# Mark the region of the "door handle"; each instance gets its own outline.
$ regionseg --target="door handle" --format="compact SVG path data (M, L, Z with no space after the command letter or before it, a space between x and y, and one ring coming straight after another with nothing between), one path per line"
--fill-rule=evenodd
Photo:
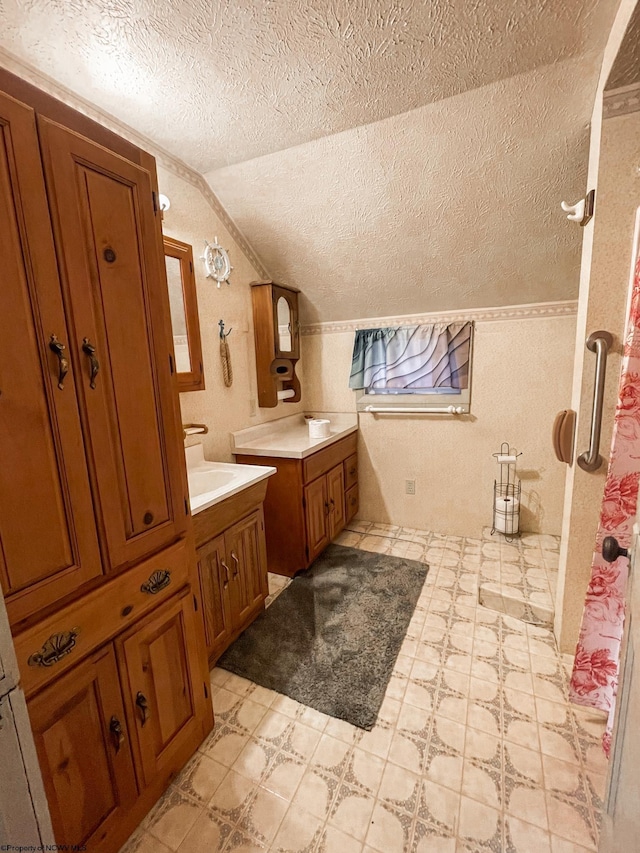
M124 733L120 721L114 716L112 716L110 722L109 728L112 736L115 752L118 753L125 739Z
M223 559L222 561L221 559L221 564L225 572L225 579L223 583L224 588L227 588L229 583L229 568Z
M612 563L616 561L620 556L627 557L629 556L629 550L625 548L620 547L616 538L612 536L608 536L604 538L602 545L602 555L606 562Z
M144 726L146 723L150 715L147 699L142 692L138 692L136 698L135 703L138 708L140 712L141 725Z
M82 347L83 352L88 356L90 364L90 387L94 390L96 386L95 381L100 368L99 361L95 355L96 349L94 345L90 343L90 339L85 337L83 340Z
M234 579L238 577L239 571L239 561L237 556L234 551L231 551L231 557L235 564L235 570L233 574Z
M592 412L589 449L578 457L577 464L585 471L592 472L598 469L602 464L603 460L599 453L606 372L607 354L613 343L613 338L611 334L603 330L599 330L590 334L586 342L587 349L596 353L596 358L593 405Z
M58 340L56 334L51 334L49 345L50 349L54 352L58 359L58 382L57 386L59 390L64 390L64 381L69 369L69 362L65 355L66 346Z

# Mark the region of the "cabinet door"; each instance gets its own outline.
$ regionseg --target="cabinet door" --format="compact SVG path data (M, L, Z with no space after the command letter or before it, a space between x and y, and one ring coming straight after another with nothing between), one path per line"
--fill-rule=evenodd
M125 813L137 798L137 789L113 646L108 646L79 665L29 702L28 708L57 844L94 851L114 849L110 838L112 831L116 833Z
M304 487L304 494L307 534L307 545L309 550L308 559L312 560L325 548L329 541L327 529L327 519L329 507L327 492L327 480L325 475Z
M175 540L185 527L186 513L180 459L181 449L175 416L168 295L159 232L155 221L150 173L142 168L92 142L42 118L39 123L55 236L73 321L71 354L83 381L79 382L86 430L89 439L97 502L109 570L115 569L155 551Z
M273 311L273 318L275 334L275 354L277 358L298 359L300 354L299 346L298 300L296 292L273 285L272 289Z
M201 679L200 652L193 599L189 586L183 592L137 625L116 642L118 657L126 678L125 698L131 728L135 728L134 750L140 774L140 786L150 785L157 778L181 767L185 759L185 751L192 752L202 740L202 721L206 715L207 687Z
M345 526L345 502L344 469L341 462L327 474L327 489L329 505L328 526L328 531L329 539L333 540Z
M74 371L58 375L63 365L49 345L52 341L68 347L70 336L64 315L33 113L29 108L0 93L0 257L3 261L0 288L0 315L2 319L2 354L0 360L0 445L3 449L0 467L0 578L13 624L72 591L102 571L77 402ZM61 357L69 359L69 348L61 351Z
M209 659L214 657L227 646L232 632L232 628L228 589L231 575L229 567L225 561L225 543L224 536L220 536L198 548L198 565L206 643Z
M255 609L259 607L268 593L268 585L263 515L262 510L258 510L225 532L225 542L227 563L231 571L231 581L229 586L232 621L234 628L244 623Z

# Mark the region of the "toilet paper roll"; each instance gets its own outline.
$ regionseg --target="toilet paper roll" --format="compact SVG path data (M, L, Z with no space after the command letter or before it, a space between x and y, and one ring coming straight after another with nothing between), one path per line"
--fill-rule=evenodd
M281 390L277 392L277 396L278 400L285 400L295 396L295 389L284 389L286 390Z
M312 419L308 421L310 439L311 438L316 439L329 437L330 433L330 421L327 419Z
M498 464L507 464L516 463L517 459L516 455L506 455L501 454L497 455Z
M496 530L507 535L512 535L518 532L519 526L519 499L511 497L497 497L495 500L494 522Z

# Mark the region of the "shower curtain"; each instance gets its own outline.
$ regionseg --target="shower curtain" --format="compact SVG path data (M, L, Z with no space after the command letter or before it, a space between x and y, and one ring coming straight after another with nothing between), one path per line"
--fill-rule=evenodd
M625 593L628 573L628 559L620 556L613 564L606 563L601 554L602 540L607 536L614 536L622 547L630 547L640 480L640 255L635 266L627 329L620 375L619 394L615 415L610 457L591 572L570 687L570 697L574 703L607 711L609 715L607 729L603 739L604 751L609 754L618 680L620 647L623 629Z

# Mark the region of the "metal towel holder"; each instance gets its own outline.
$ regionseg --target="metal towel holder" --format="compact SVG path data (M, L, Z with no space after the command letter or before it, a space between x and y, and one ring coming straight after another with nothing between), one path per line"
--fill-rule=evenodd
M590 433L590 444L589 449L578 457L577 463L580 468L588 472L592 472L596 470L602 465L603 459L599 452L606 373L607 354L613 343L613 336L608 331L598 330L590 334L586 342L586 347L596 354L596 360L594 386L594 393Z

